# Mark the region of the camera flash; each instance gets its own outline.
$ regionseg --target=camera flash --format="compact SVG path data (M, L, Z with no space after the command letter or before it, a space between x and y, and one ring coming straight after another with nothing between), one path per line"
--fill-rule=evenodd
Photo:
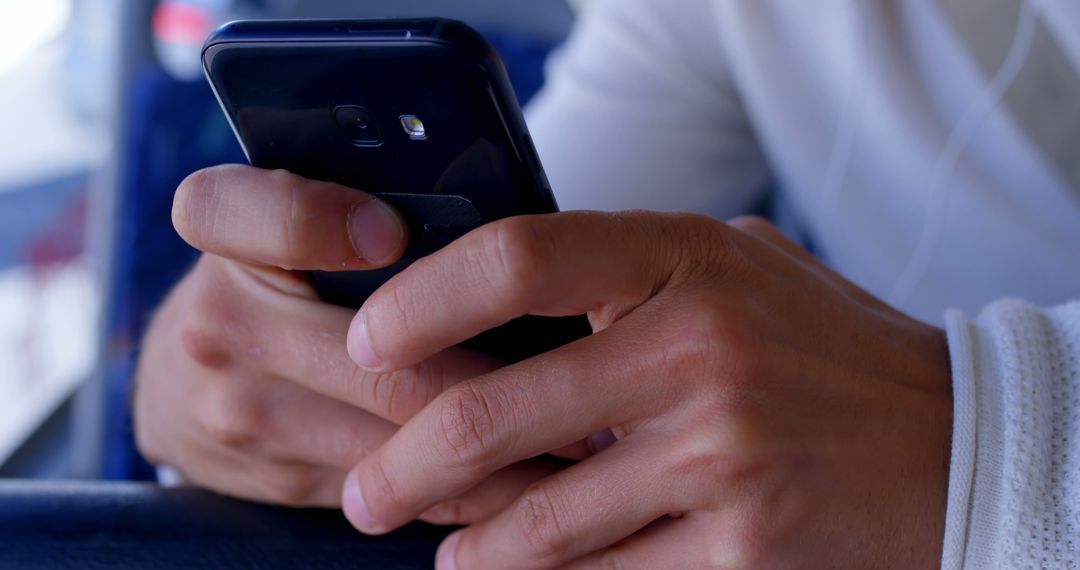
M424 140L427 138L425 126L424 125L420 118L414 115L404 115L400 117L400 121L406 134L413 140Z

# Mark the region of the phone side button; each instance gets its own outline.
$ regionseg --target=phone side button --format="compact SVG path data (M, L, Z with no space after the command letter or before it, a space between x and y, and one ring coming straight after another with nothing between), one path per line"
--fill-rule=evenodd
M543 167L532 139L529 134L525 134L524 139L527 155L528 153L528 159L532 164L534 171L538 174L543 173Z

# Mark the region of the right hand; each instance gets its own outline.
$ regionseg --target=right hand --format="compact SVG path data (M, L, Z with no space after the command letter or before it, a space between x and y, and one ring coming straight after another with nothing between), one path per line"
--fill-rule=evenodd
M345 473L448 386L496 369L500 362L455 347L409 369L389 374L367 373L353 364L346 351L346 335L355 311L322 303L300 270L363 270L387 266L398 259L406 246L405 225L392 209L367 194L328 183L309 181L282 171L270 172L242 166L222 166L194 173L178 187L172 221L182 237L205 254L171 294L157 314L145 338L135 380L134 416L137 445L148 461L177 468L184 481L244 499L296 506L339 507ZM466 524L498 511L530 484L559 468L540 460L511 467L460 499L439 506L425 517L428 522Z

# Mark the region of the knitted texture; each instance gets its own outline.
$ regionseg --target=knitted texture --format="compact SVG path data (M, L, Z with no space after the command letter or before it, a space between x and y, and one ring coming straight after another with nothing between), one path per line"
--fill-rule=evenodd
M968 321L959 313L950 313L947 318L953 364L955 407L954 436L943 568L1080 569L1080 303L1076 302L1045 311L1020 301L1005 300L990 305L975 321Z

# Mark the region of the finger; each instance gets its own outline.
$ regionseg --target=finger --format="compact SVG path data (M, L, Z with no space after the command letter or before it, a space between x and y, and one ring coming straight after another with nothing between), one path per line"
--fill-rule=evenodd
M228 449L190 446L185 448L176 464L189 467L179 468L183 481L226 495L251 501L296 507L340 508L340 489L347 473L343 470L294 462L269 460ZM198 469L190 467L198 464Z
M497 472L460 497L440 503L423 513L419 518L428 523L442 525L461 525L472 524L489 518L504 509L519 497L533 484L566 468L568 463L538 458L512 465ZM347 481L346 485L357 484L353 481Z
M682 255L671 249L683 239L662 239L664 230L677 235L698 231L707 224L685 222L696 218L654 214L606 214L575 212L542 216L526 216L502 220L476 230L391 279L365 302L349 330L349 353L358 364L369 370L397 370L522 315L563 316L589 313L595 325L610 322L649 298L670 276ZM714 221L710 227L727 228Z
M352 406L327 397L284 380L259 376L245 379L234 377L212 379L195 402L189 433L193 439L208 439L219 446L273 460L308 464L346 470L390 438L397 431L398 426Z
M449 348L409 367L388 373L369 372L357 366L349 357L345 349L346 333L351 312L327 304L312 302L288 306L273 320L292 323L285 329L267 330L262 357L266 369L328 396L353 405L397 424L403 424L449 387L498 369L503 364L494 358L458 348ZM262 319L255 315L255 322Z
M556 457L574 460L582 460L594 454L598 449L592 447L591 441L587 438L572 443L555 450L550 451L549 454Z
M714 558L709 554L720 550L715 546L708 526L699 513L692 513L682 518L660 520L620 543L587 555L564 566L565 570L594 570L616 568L735 568L740 566L729 564L722 558ZM445 570L452 567L436 565L438 570Z
M405 223L388 205L363 192L328 183L308 180L284 171L268 171L240 165L225 165L198 171L183 181L177 190L173 207L173 223L181 237L198 249L235 260L296 270L358 270L388 266L404 252L406 238Z
M336 306L251 284L213 282L207 285L221 290L262 291L279 297L268 301L262 294L228 295L209 293L197 296L200 300L187 310L180 335L192 358L210 368L218 367L227 370L246 369L286 379L323 395L349 404L398 424L404 423L446 388L466 379L482 375L502 365L493 358L454 347L414 366L388 374L369 373L356 366L345 350L345 336L353 311ZM231 268L227 277L233 280L260 280L264 271Z
M549 451L548 454L559 458L575 460L583 460L613 445L618 438L611 428L605 428L591 435L587 438L574 442L568 445L555 450Z
M543 355L458 385L440 395L385 444L357 465L358 487L347 487L347 513L358 529L375 535L396 528L442 500L459 495L495 471L516 462L570 444L611 425L623 425L650 414L662 414L682 398L690 383L665 384L643 381L661 376L680 347L649 343L639 338L638 327L645 322L655 325L664 322L639 311L605 331ZM638 360L603 358L626 350L639 355Z
M293 323L287 330L277 330L257 351L261 369L399 425L404 424L445 390L466 380L478 377L502 367L503 363L489 356L458 348L447 349L416 365L390 373L372 373L357 367L342 348L345 336L340 323L349 319L352 312L338 307L321 303L306 303L287 308L287 313L274 321ZM548 453L555 456L568 459L583 459L593 454L591 439L584 439ZM255 330L274 330L260 324L268 316L263 312L258 312L249 319Z
M453 542L448 541L440 555L455 562L451 567L468 568L486 568L498 565L499 561L513 560L518 568L553 568L624 539L668 513L685 511L695 506L689 498L698 493L687 493L685 481L673 478L666 462L656 460L667 456L668 444L659 434L643 434L628 438L590 459L542 481L528 490L512 505L493 518L458 532Z

